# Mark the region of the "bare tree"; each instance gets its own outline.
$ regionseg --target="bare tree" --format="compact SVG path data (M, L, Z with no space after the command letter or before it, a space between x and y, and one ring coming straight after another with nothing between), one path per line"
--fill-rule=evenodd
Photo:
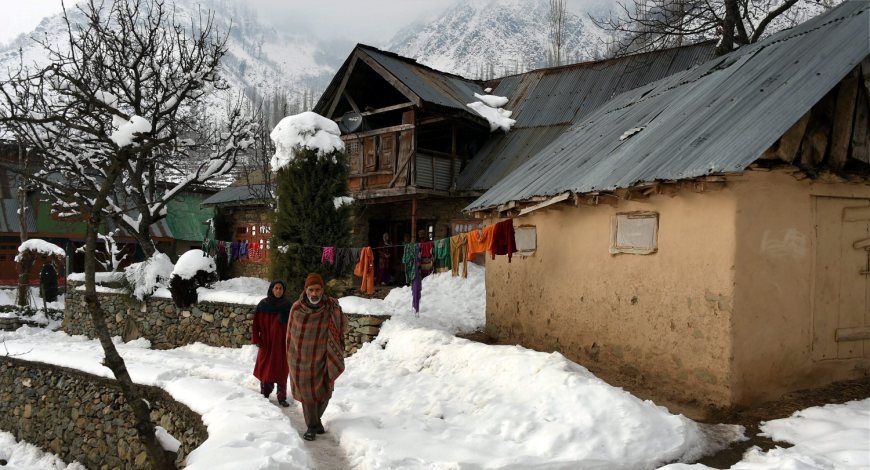
M566 16L566 8L564 0L550 0L548 16L549 36L548 65L553 66L562 65L562 56L564 31Z
M116 0L108 5L87 0L72 15L64 10L67 45L40 42L51 63L34 71L23 67L0 83L0 123L27 146L28 155L39 159L41 165L26 176L51 200L57 215L81 217L87 224L85 251L85 300L97 335L105 353L104 364L112 370L135 417L134 424L154 468L173 468L156 438L147 405L132 382L124 362L113 345L96 292L95 274L98 231L108 217L136 238L148 255L156 250L150 237L150 226L166 215L166 203L185 189L231 171L237 155L251 145L251 120L243 115L240 102L229 109L224 120L203 119L202 105L207 93L223 87L219 74L220 58L224 55L226 38L212 30L212 16L207 14L193 20L189 30L179 23L161 0ZM167 185L162 179L173 174L177 179Z
M629 0L617 2L616 12L605 18L591 18L598 26L620 35L621 40L615 44L609 54L616 55L662 49L707 39L718 39L716 54L722 55L740 46L757 42L770 30L772 24L779 23L779 29L792 26L805 19L811 14L832 6L838 0Z

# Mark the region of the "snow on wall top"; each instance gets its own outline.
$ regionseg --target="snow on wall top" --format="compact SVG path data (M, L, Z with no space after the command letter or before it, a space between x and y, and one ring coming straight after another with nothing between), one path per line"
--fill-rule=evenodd
M308 111L299 114L285 117L274 128L270 136L277 150L271 160L272 171L277 171L291 162L296 156L296 152L304 148L317 151L318 155L325 155L337 151L344 151L344 145L340 138L340 130L336 123L316 113Z
M47 256L56 255L54 256L65 257L67 253L61 248L56 245L41 239L29 239L22 243L18 248L18 254L15 258L15 262L20 262L24 252L29 251L34 251Z
M186 252L180 256L172 272L173 277L176 275L183 279L190 279L194 277L198 271L205 271L211 273L216 272L216 264L213 258L209 257L200 249L194 249Z

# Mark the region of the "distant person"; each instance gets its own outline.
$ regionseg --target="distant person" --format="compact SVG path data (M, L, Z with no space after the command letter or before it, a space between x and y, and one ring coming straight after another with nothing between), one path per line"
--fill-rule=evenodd
M45 262L42 267L39 274L40 282L44 302L54 302L58 300L59 291L58 284L58 274L54 266L51 262Z
M323 414L332 395L335 381L344 370L344 336L347 320L341 309L337 299L325 295L323 278L318 274L313 272L307 276L302 294L292 306L287 331L287 345L292 395L295 400L301 402L307 429L302 438L311 441L318 435L326 432L321 420Z
M253 375L261 381L261 393L268 399L277 384L277 402L283 407L289 407L287 400L287 381L289 368L286 354L285 341L287 325L291 304L285 295L285 285L283 281L275 280L270 285L266 297L258 303L254 316L252 331L252 343L259 347Z
M392 282L390 271L391 246L390 238L388 233L384 233L382 237L382 242L376 250L378 255L376 275L376 284L381 285L385 285Z

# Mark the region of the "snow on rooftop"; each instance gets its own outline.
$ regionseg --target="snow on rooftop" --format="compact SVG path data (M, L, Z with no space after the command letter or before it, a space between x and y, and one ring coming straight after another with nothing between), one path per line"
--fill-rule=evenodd
M340 137L341 133L337 123L311 111L283 118L272 131L270 136L277 150L271 160L272 171L277 171L291 162L296 156L296 152L303 148L317 151L318 155L326 155L336 151L344 151L344 145Z
M492 132L500 128L507 133L516 122L516 120L510 118L513 112L502 108L510 100L506 97L474 93L474 96L479 100L466 105L473 110L479 115L488 121Z
M56 245L41 239L33 238L22 243L18 248L18 254L15 258L15 262L20 262L23 253L29 251L36 252L42 255L49 256L54 255L60 257L65 257L66 253L63 249Z
M186 252L180 256L172 272L172 276L176 275L183 279L191 279L200 271L204 271L208 273L213 273L217 271L215 260L207 255L201 249L194 249Z

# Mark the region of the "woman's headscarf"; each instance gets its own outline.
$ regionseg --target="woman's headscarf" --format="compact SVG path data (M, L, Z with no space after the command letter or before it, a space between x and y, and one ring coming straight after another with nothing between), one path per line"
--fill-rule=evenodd
M266 297L257 304L257 311L263 313L279 315L279 323L283 324L287 323L292 302L288 301L286 285L282 280L275 280L270 283ZM284 293L282 297L278 298L274 296L273 289L276 284L281 284L284 289Z

